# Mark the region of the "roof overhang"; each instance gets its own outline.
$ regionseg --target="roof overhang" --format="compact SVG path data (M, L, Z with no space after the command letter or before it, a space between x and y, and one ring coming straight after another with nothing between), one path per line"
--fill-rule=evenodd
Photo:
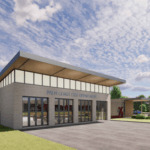
M112 86L122 84L127 82L125 80L110 76L100 73L74 66L60 62L46 58L21 51L19 51L14 57L5 67L1 72L0 75L0 81L8 75L12 70L17 69L27 71L44 74L52 76L54 76L69 79L85 82L101 85L108 86Z
M144 98L138 97L136 98L129 98L125 99L125 101L129 101L138 102L150 101L150 98Z

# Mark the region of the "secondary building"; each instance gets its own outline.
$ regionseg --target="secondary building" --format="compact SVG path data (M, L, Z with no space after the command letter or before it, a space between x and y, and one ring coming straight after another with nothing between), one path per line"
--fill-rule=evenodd
M111 116L111 106L110 87L116 85L122 84L126 82L125 80L116 78L111 76L88 70L67 64L21 51L19 51L0 73L0 124L6 126L10 127L14 129L20 129L38 128L59 126L63 125L80 124L87 122L91 123L101 119L110 120Z

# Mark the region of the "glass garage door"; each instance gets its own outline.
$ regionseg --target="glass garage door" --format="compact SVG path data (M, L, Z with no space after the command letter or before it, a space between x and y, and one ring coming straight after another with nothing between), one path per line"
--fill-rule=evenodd
M48 125L48 99L46 98L42 98L28 97L24 97L22 98L23 104L22 102L23 106L23 127L31 126L35 126Z
M107 102L105 101L97 101L96 104L96 120L107 120Z
M79 100L78 103L78 122L83 122L92 121L92 101L90 100Z
M67 99L55 99L55 124L71 123L73 123L73 100Z

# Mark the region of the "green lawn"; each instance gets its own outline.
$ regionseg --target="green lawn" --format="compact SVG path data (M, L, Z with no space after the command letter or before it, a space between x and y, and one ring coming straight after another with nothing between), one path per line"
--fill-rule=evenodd
M40 138L36 136L31 135L17 130L13 130L15 131L3 132L1 132L0 135L0 149L3 150L76 150L73 148L71 148L67 146L53 142L50 141L42 138Z
M5 127L1 125L0 126L0 132L11 131L12 131L14 130L8 127Z
M150 123L150 119L141 119L127 118L116 118L114 119L110 119L112 120L121 121L125 121L138 122L146 122Z

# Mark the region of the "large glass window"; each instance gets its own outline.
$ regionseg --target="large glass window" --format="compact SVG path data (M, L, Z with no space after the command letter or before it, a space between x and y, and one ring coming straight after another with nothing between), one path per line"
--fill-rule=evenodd
M73 80L71 80L71 89L75 89L75 81Z
M63 88L63 78L58 78L58 86L59 88Z
M50 86L50 77L47 75L43 75L43 85L46 86Z
M15 70L15 82L24 83L24 71L19 70Z
M95 85L95 92L98 92L98 85Z
M57 78L52 76L51 77L51 86L53 87L57 87Z
M86 91L90 91L90 83L86 83Z
M68 79L64 79L64 88L65 88L69 89L70 87L70 80Z
M73 123L73 100L65 99L55 99L55 124L71 123Z
M106 93L106 86L103 86L103 93Z
M102 87L103 86L99 85L99 93L102 93Z
M12 71L12 83L14 83L14 71Z
M107 120L107 101L97 101L96 104L96 120Z
M109 87L107 87L107 94L109 94Z
M9 84L11 84L11 72L9 75Z
M80 90L81 89L80 86L80 81L76 81L76 90Z
M46 98L40 98L28 97L24 97L22 98L23 102L23 108L22 106L23 112L23 127L27 126L31 126L46 125L48 124L48 99Z
M90 100L79 100L78 103L78 120L79 122L83 122L92 121L92 101Z
M6 85L8 85L8 75L6 78Z
M85 82L81 82L81 90L84 91L85 91Z
M25 72L25 83L29 84L33 84L33 73L31 72Z
M22 101L23 107L22 106L23 111L23 119L22 117L23 121L23 126L28 126L28 97L23 97L22 99L23 103Z
M34 84L37 85L42 85L42 75L40 74L34 73Z
M94 92L94 84L91 84L91 92Z
M3 83L4 87L6 84L6 79L4 78Z

